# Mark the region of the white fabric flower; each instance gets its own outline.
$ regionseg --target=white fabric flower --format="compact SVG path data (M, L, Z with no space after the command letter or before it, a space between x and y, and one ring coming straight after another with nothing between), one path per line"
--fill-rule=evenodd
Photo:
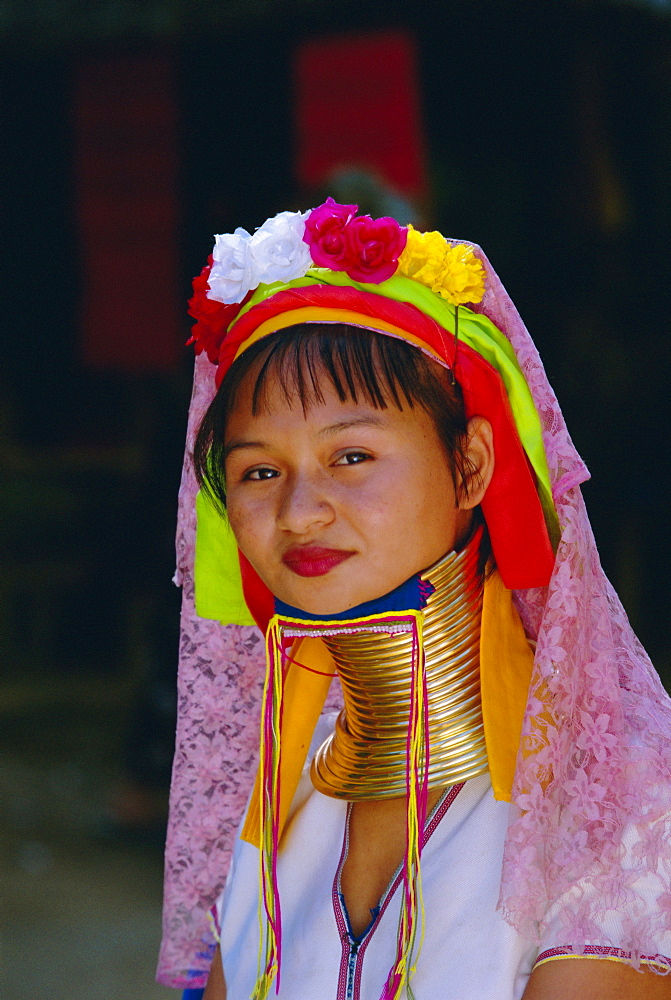
M208 297L219 302L230 304L241 302L249 290L256 287L259 282L256 273L251 247L252 236L244 229L238 227L233 234L224 234L216 235L213 251L213 264L208 280L210 288Z
M251 239L251 247L257 283L287 282L304 276L313 263L308 245L303 241L306 218L310 213L282 212L265 222L254 234Z

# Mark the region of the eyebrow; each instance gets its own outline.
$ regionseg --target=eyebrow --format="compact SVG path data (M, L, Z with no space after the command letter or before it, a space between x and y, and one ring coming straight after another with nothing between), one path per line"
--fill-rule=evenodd
M335 435L342 431L359 426L384 427L385 422L383 417L372 414L367 416L357 416L328 425L320 429L317 436L327 438ZM252 449L266 449L271 446L266 442L255 440L234 439L223 448L223 461L233 452Z
M386 423L383 417L375 414L371 414L366 416L355 416L335 423L322 428L318 433L318 437L328 437L333 436L341 431L360 426L384 427Z
M234 440L225 446L223 450L223 460L225 461L231 452L246 449L263 449L268 447L268 443L260 441Z

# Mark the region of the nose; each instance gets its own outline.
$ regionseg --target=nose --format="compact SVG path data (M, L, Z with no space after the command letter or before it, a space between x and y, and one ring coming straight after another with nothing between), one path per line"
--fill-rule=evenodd
M278 525L281 529L297 535L305 535L315 528L329 524L335 519L335 510L329 495L328 482L323 475L300 473L287 477L278 512L277 519Z

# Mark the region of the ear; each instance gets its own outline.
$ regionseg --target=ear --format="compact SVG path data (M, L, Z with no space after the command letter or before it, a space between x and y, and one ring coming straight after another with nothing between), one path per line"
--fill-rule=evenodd
M467 444L465 451L464 473L463 478L466 487L460 485L458 503L460 510L471 510L481 503L491 480L494 469L494 447L492 426L488 420L481 416L474 416L469 420L467 428Z

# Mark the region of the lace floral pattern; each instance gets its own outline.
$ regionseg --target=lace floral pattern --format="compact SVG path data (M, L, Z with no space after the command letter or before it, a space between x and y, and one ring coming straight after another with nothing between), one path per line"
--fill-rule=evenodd
M480 308L511 340L540 414L555 503L562 531L554 572L548 588L518 592L515 600L529 637L538 639L512 799L518 808L509 828L504 860L500 904L507 919L531 939L539 938L549 901L560 900L577 881L585 878L593 890L579 907L567 897L567 908L556 917L564 938L580 954L588 942L604 938L598 920L614 900L627 901L626 941L606 942L632 953L633 964L669 926L671 871L671 704L615 593L602 570L579 485L589 474L575 451L533 342L508 296L483 255L488 271L487 293ZM621 870L622 834L629 821L638 825L640 873L656 873L659 890L656 911L636 895L636 879Z
M515 600L529 637L538 641L513 792L514 806L505 849L500 901L505 918L531 939L539 939L549 901L560 901L580 879L596 890L554 914L564 932L561 938L579 954L592 939L631 952L633 963L650 951L649 942L668 928L671 917L671 704L602 569L578 485L589 476L572 443L534 345L514 306L481 250L473 248L487 270L487 292L476 310L488 316L511 340L539 411L562 536L549 588L516 592ZM258 745L258 718L264 666L263 643L256 629L221 625L194 616L192 579L196 488L191 457L195 431L214 392L214 368L203 353L197 359L180 498L175 582L184 586L177 737L166 853L163 941L158 969L158 981L175 987L204 986L213 946L206 913L223 886L234 839L255 774ZM655 909L637 897L636 879L621 870L622 833L629 822L638 825L637 861L640 873L653 873L660 890ZM627 900L626 941L604 942L598 919L618 901ZM327 707L338 705L335 692Z

